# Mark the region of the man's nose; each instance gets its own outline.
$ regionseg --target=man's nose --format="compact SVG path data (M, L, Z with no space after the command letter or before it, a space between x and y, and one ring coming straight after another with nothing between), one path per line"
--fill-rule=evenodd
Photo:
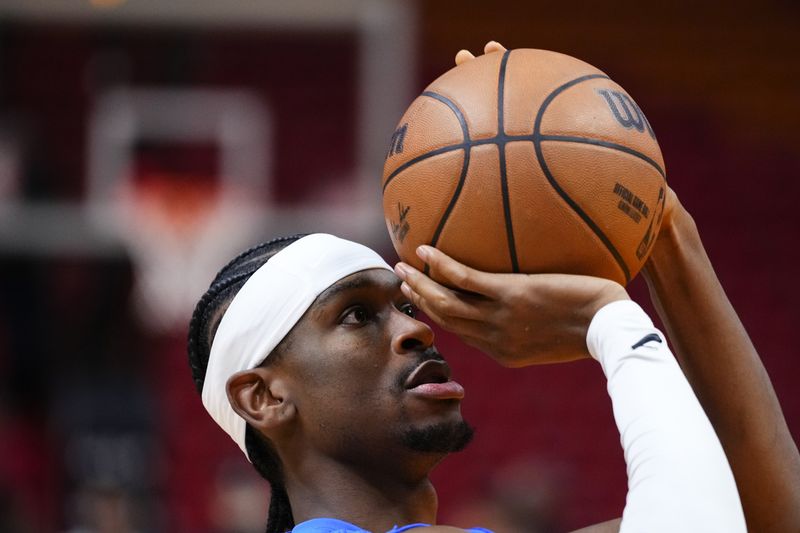
M434 333L428 325L421 321L404 314L398 327L399 329L395 334L393 338L392 345L393 350L397 353L407 353L407 352L424 350L432 346L434 341Z

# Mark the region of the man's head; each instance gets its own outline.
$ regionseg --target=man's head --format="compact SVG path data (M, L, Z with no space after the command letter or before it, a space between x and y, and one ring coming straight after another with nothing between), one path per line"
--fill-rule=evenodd
M400 290L400 281L388 268L376 265L360 270L357 262L353 271L315 290L312 303L303 310L263 363L242 367L226 379L229 404L247 424L247 452L257 469L261 460L259 446L270 455L272 471L266 476L274 486L283 483L283 470L291 471L295 461L304 462L313 455L374 472L377 467L398 476L415 475L414 467L426 471L448 452L463 448L471 436L471 429L461 419L459 405L463 390L449 379L449 369L433 347L433 333L427 325L414 319L412 306ZM194 313L190 335L190 358L196 383L203 390L205 370L220 320L245 281L273 255L298 239L294 238L264 245L240 256L220 272ZM271 301L275 294L255 294L278 307L284 303ZM321 269L337 262L335 258L320 259ZM335 245L324 252L334 256L338 253ZM293 245L293 252L314 239ZM245 317L232 306L231 316Z

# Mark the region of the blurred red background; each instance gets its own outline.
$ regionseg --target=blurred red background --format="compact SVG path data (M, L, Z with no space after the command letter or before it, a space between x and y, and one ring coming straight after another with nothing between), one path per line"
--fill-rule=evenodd
M138 264L122 242L92 228L80 207L90 191L91 117L101 96L116 87L244 89L267 110L271 129L263 147L270 157L266 190L255 194L269 215L240 246L280 234L334 226L394 257L379 210L379 165L399 113L427 83L449 68L458 48L479 51L486 40L497 39L509 47L536 47L566 52L600 67L628 90L647 114L664 152L669 182L696 220L718 274L762 356L795 439L800 435L800 397L794 390L800 367L790 341L800 320L797 274L800 182L800 98L800 6L788 1L673 2L666 5L628 1L572 2L346 2L355 22L344 23L311 0L290 16L270 16L271 2L258 17L199 23L179 9L139 17L132 1L84 3L70 11L36 12L12 1L0 14L0 531L56 531L98 526L96 509L105 509L105 522L119 530L222 531L235 529L219 517L230 487L249 487L248 471L240 472L238 450L204 412L190 378L185 353L186 322L155 329L134 308ZM471 448L446 460L433 475L440 494L440 519L460 524L501 514L528 516L531 531L561 531L620 516L626 492L625 468L601 371L591 362L516 370L506 370L441 332L439 346L468 392L463 411L478 430ZM136 180L157 173L219 181L225 154L205 140L179 143L144 141L132 147ZM364 69L376 42L408 59L396 65L406 93L386 95L386 110L364 93ZM360 14L385 16L387 42L366 39ZM364 133L382 123L369 115L382 113L385 129L371 141ZM649 310L646 291L638 279L630 290ZM227 255L209 266L212 272L227 262ZM307 216L323 205L328 216Z

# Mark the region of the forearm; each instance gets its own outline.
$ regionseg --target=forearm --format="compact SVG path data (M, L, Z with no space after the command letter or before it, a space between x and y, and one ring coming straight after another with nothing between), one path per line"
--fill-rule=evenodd
M587 345L592 356L599 361L608 380L608 390L620 435L627 467L629 487L620 532L745 532L745 523L733 475L719 441L708 419L660 333L639 306L627 300L605 305L593 319L587 335Z
M688 380L716 430L733 470L750 530L759 532L800 531L800 457L788 429L772 386L758 355L721 286L708 259L693 221L685 212L679 211L670 228L663 231L645 271L653 300L664 323L676 355Z

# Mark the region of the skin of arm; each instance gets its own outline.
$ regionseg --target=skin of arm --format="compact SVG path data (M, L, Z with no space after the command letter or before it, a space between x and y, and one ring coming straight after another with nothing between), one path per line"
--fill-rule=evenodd
M736 480L749 531L771 533L800 531L800 456L788 428L769 378L758 354L717 278L693 220L674 195L670 194L671 208L665 217L663 226L643 273L650 289L651 297L665 326L675 354L688 380L716 431L727 456Z

